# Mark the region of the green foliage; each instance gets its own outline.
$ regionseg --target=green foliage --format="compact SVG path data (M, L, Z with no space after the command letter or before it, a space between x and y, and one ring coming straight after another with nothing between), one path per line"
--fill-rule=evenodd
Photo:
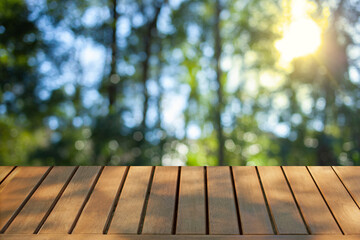
M275 45L282 36L280 29L289 18L283 1L249 0L223 0L220 16L221 65L222 102L218 104L215 51L215 1L165 1L157 0L143 1L117 0L118 21L112 14L113 0L59 1L1 0L0 5L0 165L162 165L176 164L199 165L217 165L219 144L214 120L220 105L226 164L234 165L360 165L360 129L359 48L358 44L359 30L358 8L350 1L308 1L315 6L310 18L322 25L322 43L314 54L296 58L285 67L280 64L281 56ZM117 92L115 105L109 108L108 95L109 81L116 85ZM116 53L116 75L111 66L114 40ZM145 125L141 124L145 98L148 109ZM117 26L116 40L112 38L113 26ZM160 11L156 23L152 25L158 7ZM145 45L150 44L148 55Z

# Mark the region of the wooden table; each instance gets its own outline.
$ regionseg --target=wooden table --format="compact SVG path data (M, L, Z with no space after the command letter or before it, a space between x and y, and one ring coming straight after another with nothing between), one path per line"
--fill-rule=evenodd
M287 239L292 240L351 240L360 239L360 167L123 167L87 167L18 167L0 166L0 240L31 239L37 240L54 239L67 239L71 240L88 239L112 240L189 239L196 240L201 239L218 240L222 239L263 240Z

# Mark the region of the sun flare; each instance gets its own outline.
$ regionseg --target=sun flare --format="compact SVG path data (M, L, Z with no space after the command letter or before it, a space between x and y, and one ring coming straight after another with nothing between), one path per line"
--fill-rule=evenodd
M307 11L309 7L307 4L306 0L293 0L291 4L291 21L283 27L283 35L282 39L278 40L275 44L276 49L280 52L281 56L281 60L287 62L291 62L295 58L305 56L315 52L319 47L321 43L321 36L322 32L320 28L317 23L308 16Z

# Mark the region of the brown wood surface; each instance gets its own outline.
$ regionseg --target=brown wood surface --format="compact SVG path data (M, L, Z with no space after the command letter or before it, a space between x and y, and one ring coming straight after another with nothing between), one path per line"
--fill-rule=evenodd
M56 205L40 230L40 234L45 233L67 233L70 231L76 217L95 179L99 172L100 167L91 167L81 166L77 171Z
M0 184L4 179L11 171L14 167L12 166L0 166Z
M106 235L92 234L73 234L69 235L59 234L50 234L28 235L8 234L3 236L2 240L69 240L201 240L205 239L212 240L360 240L360 236L350 235L340 235L335 238L331 235L263 235L124 235L110 234Z
M360 207L360 166L354 166L350 167L342 166L335 166L337 167L333 167L335 171L338 175L343 183L344 184L351 195L356 202L359 207Z
M5 225L17 211L22 205L27 198L33 191L46 172L50 167L17 167L12 173L0 186L0 229L5 230L3 229Z
M317 184L324 197L332 211L341 228L345 234L360 234L360 210L351 197L331 167L308 167Z
M144 222L142 233L145 234L171 234L172 232L174 213L176 197L176 193L178 173L178 167L156 167L155 171L148 204L145 217Z
M258 177L255 167L249 167L233 167L234 183L235 185L241 220L242 226L243 234L274 234L269 215L265 202L263 194Z
M8 228L5 233L34 233L40 222L48 211L62 188L68 179L71 175L75 168L76 167L54 167L50 172L30 199L15 219Z
M359 206L360 174L360 167L176 167L15 167L0 185L0 240L35 239L41 240L60 239L77 240L81 239L158 240L164 239L193 240L207 239L212 240L276 240L360 240L360 210ZM6 169L0 167L7 175L12 168Z
M274 167L258 167L259 173L269 205L271 212L275 222L276 229L278 234L307 234L307 231L292 195L282 171L280 167Z
M130 167L124 186L121 193L120 198L111 223L108 233L123 233L136 234L138 230L142 211L145 199L150 177L152 171L152 167Z
M230 168L228 167L207 167L208 200L209 218L209 234L239 234L240 232L237 215L237 211L235 203L233 188L232 184Z
M205 167L183 167L181 173L180 183L179 188L179 193L178 212L177 221L176 234L206 234L206 218L205 195L204 168Z
M323 199L306 167L284 167L284 171L288 179L292 189L295 197L303 214L305 220L310 230L310 234L342 234L336 222Z
M123 179L126 167L116 167L107 166L103 170L99 179L92 193L90 198L85 207L74 229L73 233L103 233L104 229L114 202L115 197L119 188L120 184Z

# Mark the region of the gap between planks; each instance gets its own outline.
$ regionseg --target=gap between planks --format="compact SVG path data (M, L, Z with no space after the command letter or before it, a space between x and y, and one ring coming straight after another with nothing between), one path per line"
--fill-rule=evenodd
M125 172L119 186L115 197L110 211L106 222L103 230L103 234L107 234L111 224L114 214L120 198L121 193L125 183L130 167L126 167Z
M352 199L358 207L360 210L360 204L358 204L358 203L355 199L355 198L346 185L338 173L334 168L335 167L331 166L332 169L338 178L340 182L341 182L343 186L346 190Z
M308 223L305 220L303 213L295 196L292 188L289 181L287 176L284 171L283 166L280 167L284 177L287 183L288 187L290 191L294 201L300 214L302 220L308 233L308 234L312 234L311 233Z
M265 193L264 187L259 173L258 167L257 166L255 167L257 175L260 185L261 189L264 199L267 210L270 220L273 230L274 234L278 234L278 231L275 220L270 207L267 197Z
M140 234L142 233L143 226L145 218L147 208L150 195L152 185L155 172L155 166L152 167L152 168L150 177L146 193L144 203L142 210L140 219L137 233Z
M25 205L50 172L53 167L50 167L21 204L12 217L4 227L2 233L8 227ZM111 210L104 228L104 234L106 234L111 223L112 217L117 205L123 187L126 180L126 177L130 167L127 167L126 171L120 185L113 204L112 211ZM138 234L141 234L142 228L146 213L152 182L154 175L155 167L152 167L151 175L149 181L146 195L139 224ZM172 234L176 234L176 226L178 206L179 196L179 190L181 174L181 167L178 167L178 171L176 193L174 210ZM54 207L74 175L77 169L75 167L74 171L64 185L51 206L35 231L37 233ZM71 233L75 226L87 202L91 196L91 194L97 182L101 175L103 169L102 167L92 185L91 189L88 193L74 221L71 230L68 232ZM204 176L206 219L206 234L209 234L209 218L207 174L207 167L204 167ZM260 184L262 192L274 231L275 234L277 234L276 224L271 213L269 205L257 167L255 167ZM239 226L240 234L242 234L242 231L240 219L240 214L234 182L234 176L232 167L229 167L231 178L233 191ZM311 234L298 203L295 197L288 179L282 167L281 168L282 171L297 207L308 232ZM324 201L342 233L344 233L332 211L323 195L323 194L314 178L308 168L306 168L308 172L315 184ZM342 184L357 206L359 207L351 194L335 170L332 168L339 180ZM4 180L14 171L15 166L7 175ZM266 237L266 239L280 239L278 238L270 238ZM337 239L343 239L339 236L336 236ZM207 238L212 238L209 236L202 235ZM250 237L247 239L252 239L250 235L244 235ZM79 236L79 234L72 234L75 236ZM146 237L146 239L151 239L151 237ZM245 239L247 238L235 238L238 239ZM128 239L137 239L132 237ZM10 238L1 238L4 239L12 239ZM229 235L225 237L228 239ZM305 239L311 239L310 237ZM177 237L181 239L183 238Z
M13 168L7 173L5 174L0 174L1 178L0 176L0 184L2 184L6 179L17 167L18 166L11 167L10 165L9 167ZM3 167L7 167L5 166L0 166Z
M327 207L336 223L340 230L343 235L344 235L344 232L338 221L329 205L322 192L320 189L319 185L318 185L313 176L308 167L306 167L307 170L312 179L315 184L316 188L317 186L318 191L320 194Z
M212 240L335 240L360 240L360 235L339 235L335 237L334 235L127 235L109 234L107 235L99 234L41 234L37 235L33 234L12 234L6 235L1 235L2 240L21 240L25 239L30 240L188 240L201 240L205 239Z
M75 174L79 167L80 166L78 166L74 168L73 172L72 172L62 188L58 194L50 207L42 219L37 227L34 232L34 234L37 234L40 230L44 224L46 220L51 213L57 203L61 197L67 187Z
M239 228L240 235L244 234L243 233L242 225L240 215L240 210L238 200L235 184L233 169L232 165L231 167L230 165L230 172L231 180L233 191L234 198L237 215L238 226Z
M22 202L7 222L0 231L0 234L5 232L6 230L14 220L16 217L18 215L25 205L27 203L38 188L45 179L52 169L54 167L49 167L43 175L42 175L40 179L35 185L30 192ZM13 171L15 169L14 167ZM10 174L6 175L9 176L9 175Z

